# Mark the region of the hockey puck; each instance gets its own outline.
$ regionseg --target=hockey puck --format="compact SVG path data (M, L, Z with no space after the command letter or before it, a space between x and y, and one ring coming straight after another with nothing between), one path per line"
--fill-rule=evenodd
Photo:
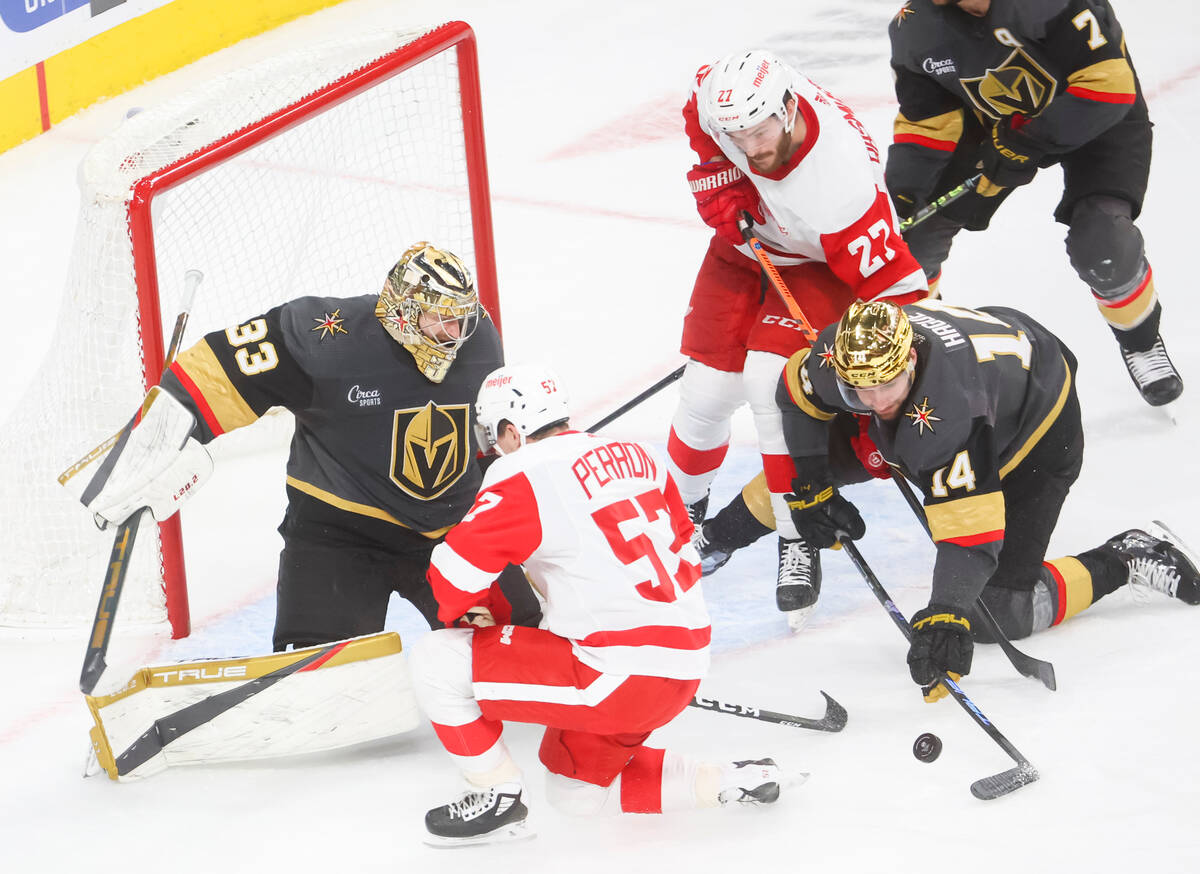
M942 740L933 733L923 733L916 738L913 747L913 755L919 760L927 763L935 761L938 757L942 749Z

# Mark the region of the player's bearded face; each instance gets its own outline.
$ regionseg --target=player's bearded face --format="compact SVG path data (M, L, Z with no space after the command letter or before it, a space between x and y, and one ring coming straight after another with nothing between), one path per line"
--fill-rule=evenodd
M758 124L745 130L732 132L728 135L738 147L745 153L752 168L759 173L770 173L779 169L791 154L792 135L784 130L783 121L777 116L773 115Z
M854 390L860 402L883 421L894 421L900 414L902 406L911 389L912 379L912 371L910 366L891 380L880 385L867 388L857 386Z

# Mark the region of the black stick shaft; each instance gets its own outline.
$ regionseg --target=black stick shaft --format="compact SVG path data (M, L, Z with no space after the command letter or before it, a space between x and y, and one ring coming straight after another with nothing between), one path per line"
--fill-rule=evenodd
M926 220L943 208L976 188L983 174L976 174L919 210L914 214L900 223L900 230L902 234Z
M978 598L974 604L980 623L998 645L1013 666L1024 676L1038 680L1051 690L1056 690L1056 677L1052 663L1038 659L1023 652L1010 642L982 599ZM909 483L898 472L893 471L892 478L912 511L928 535L932 535L924 509Z
M685 371L686 365L681 365L675 370L597 422L586 429L587 433L594 432L604 427L661 390L682 377Z
M950 694L981 728L1024 770L1033 771L1029 762L968 697L952 678L943 672L938 680L948 689ZM888 612L907 640L911 642L913 632L908 621L892 600L878 579L867 564L853 542L847 538L841 538L841 545L880 602Z

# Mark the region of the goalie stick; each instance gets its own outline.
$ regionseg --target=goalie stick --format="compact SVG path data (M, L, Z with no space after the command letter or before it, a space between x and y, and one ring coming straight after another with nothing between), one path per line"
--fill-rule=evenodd
M822 689L821 693L826 701L826 711L821 718L813 718L791 715L739 704L724 702L712 698L697 696L692 699L688 706L798 728L830 732L839 732L844 728L848 720L847 710Z
M1056 679L1053 664L1033 657L1021 651L1009 641L981 597L974 604L980 623L1002 650L1012 665L1024 676L1038 680L1051 691L1056 691ZM908 482L897 471L892 470L892 478L911 509L921 523L928 536L930 533L929 525L922 506Z
M970 699L950 676L943 672L937 682L945 685L952 697L991 738L1017 763L1016 767L977 780L971 784L970 791L976 797L982 800L992 800L1015 791L1039 778L1039 772L994 725ZM865 561L852 540L843 534L839 534L839 542L873 592L907 640L911 641L913 632L910 623L895 604Z
M134 513L118 527L101 591L81 671L79 687L84 694L90 695L107 666L105 660L117 607L128 569L129 561L140 523L148 509L142 508ZM196 291L203 278L202 271L191 269L185 272L183 297L164 362L164 371L169 367L178 351ZM114 447L109 457L115 462L114 456L138 419L136 415L120 432L69 470L64 476L73 475L108 444ZM97 490L102 486L105 469L103 465L97 473ZM84 497L93 489L90 484Z

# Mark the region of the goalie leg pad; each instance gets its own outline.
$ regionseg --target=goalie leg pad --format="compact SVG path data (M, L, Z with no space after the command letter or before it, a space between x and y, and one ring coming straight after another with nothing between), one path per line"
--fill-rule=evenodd
M392 632L296 651L249 658L194 661L140 669L122 689L107 696L85 696L96 725L91 730L92 749L99 764L113 780L146 777L175 765L259 759L336 749L409 731L421 722L398 635Z

